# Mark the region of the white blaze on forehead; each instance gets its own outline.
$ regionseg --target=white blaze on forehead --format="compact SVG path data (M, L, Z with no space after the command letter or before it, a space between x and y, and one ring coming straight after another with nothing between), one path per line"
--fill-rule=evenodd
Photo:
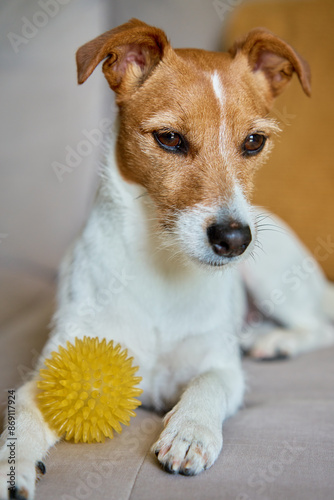
M211 82L213 87L214 93L219 103L220 107L220 119L221 123L220 130L220 143L219 147L220 149L220 153L224 160L227 169L229 165L229 160L228 155L226 150L226 146L228 142L227 134L227 130L225 120L225 106L226 98L224 88L218 73L216 70L214 73L210 75Z
M223 86L220 79L218 74L216 70L211 77L211 79L213 87L214 92L222 108L225 102L225 96Z

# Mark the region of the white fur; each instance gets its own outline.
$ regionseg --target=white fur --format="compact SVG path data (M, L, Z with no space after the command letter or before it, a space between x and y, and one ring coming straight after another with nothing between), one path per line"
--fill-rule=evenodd
M236 342L246 313L246 301L240 278L242 274L259 307L274 290L281 288L289 297L282 305L275 305L272 318L282 322L295 333L291 336L281 330L263 338L254 347L254 354L262 357L275 355L276 349L283 349L291 354L333 342L333 333L319 312L325 282L317 266L299 289L293 293L281 280L282 274L302 260L311 258L285 227L281 232L261 232L259 238L262 248L260 257L238 266L209 270L193 263L194 258L207 263L215 258L205 240L202 224L208 216L222 217L229 214L250 225L255 234L256 213L246 202L239 187L235 186L235 196L229 207L200 207L180 213L177 225L178 236L170 246L164 246L156 232L154 206L147 197L141 196L143 189L123 182L111 156L93 211L81 236L69 252L62 265L58 302L52 334L44 349L38 368L54 349L77 336L94 335L121 343L134 356L142 377L143 404L161 409L174 407L165 419L166 427L153 449L166 469L187 474L195 474L212 465L221 450L222 442L221 425L225 418L235 412L242 401L244 384ZM57 439L43 420L34 402L36 387L33 379L20 390L17 422L20 445L18 449L20 469L17 486L27 488L31 499L34 492L35 462L42 459ZM1 450L2 462L0 469L0 498L5 498L6 446ZM278 251L279 259L273 274L272 257ZM189 257L188 266L183 265L187 253ZM322 326L327 328L327 336L323 334ZM176 258L179 250L183 259Z
M304 248L281 222L275 219L276 231L261 231L261 213L248 204L239 185L235 182L234 195L227 205L218 200L211 206L201 205L179 212L173 233L160 234L156 226L157 215L153 203L141 187L128 184L120 175L111 151L92 213L82 234L69 251L62 264L58 297L58 307L53 320L53 329L32 379L18 393L17 433L20 443L17 449L17 487L26 489L29 500L34 496L35 463L43 459L49 449L58 439L44 421L35 403L37 371L51 352L75 337L96 336L121 343L135 359L142 377L143 403L160 410L172 408L165 418L165 428L153 449L164 467L171 472L197 474L214 463L222 447L222 422L242 404L244 384L237 342L242 337L247 311L245 284L259 309L269 317L274 332L247 343L255 357L270 357L281 351L290 355L333 343L333 332L322 312L322 296L326 283L318 267ZM207 241L205 222L213 216L219 223L230 217L250 226L254 238L245 255L230 260L228 266L216 266L227 263L226 258L215 255ZM8 469L5 430L0 455L0 499L6 499L6 476ZM306 264L311 269L299 288L291 275L295 266ZM216 96L223 102L223 91L215 75L213 85ZM252 253L255 261L243 258ZM277 289L282 293L279 301ZM272 304L267 305L268 296Z
M208 206L209 205L199 204L192 208L180 212L177 218L175 235L177 239L183 255L188 255L196 261L206 265L208 264L218 266L236 264L243 260L253 250L256 232L256 226L254 218L254 212L244 196L240 187L235 180L233 196L227 204L223 202ZM230 258L226 257L221 257L214 253L212 247L209 243L206 232L203 228L207 228L209 219L214 219L217 224L228 223L229 220L235 220L245 226L249 226L254 237L246 252L237 257Z
M213 88L214 93L219 105L220 111L220 142L219 147L221 156L224 161L225 166L229 171L229 161L230 159L227 152L229 138L225 121L225 102L226 98L222 82L217 71L214 71L210 76Z
M225 101L225 97L223 87L217 71L214 71L213 75L211 75L211 79L214 91L215 94L221 106L223 111Z

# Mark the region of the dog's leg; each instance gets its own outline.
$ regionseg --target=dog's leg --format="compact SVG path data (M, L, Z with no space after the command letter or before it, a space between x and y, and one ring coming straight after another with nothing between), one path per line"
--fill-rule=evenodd
M244 276L246 284L257 307L264 317L273 320L273 329L264 335L255 336L253 344L249 350L250 355L258 359L270 359L294 356L319 348L334 344L334 328L324 310L324 303L325 295L329 286L318 264L309 252L297 239L290 229L274 216L270 216L268 222L273 230L264 231L259 234L260 248L254 262L247 262L244 267Z
M244 383L241 369L235 366L230 368L211 370L193 379L174 408L167 414L164 420L164 429L159 439L152 447L159 461L166 471L186 475L195 475L210 467L216 460L221 450L223 442L222 431L222 422L229 416L236 412L242 401L244 389Z
M328 324L319 322L314 328L309 327L281 328L277 328L255 342L249 353L253 358L261 360L283 359L289 357L293 357L303 353L333 345L334 341L334 328Z
M1 437L0 460L0 500L6 500L9 498L23 500L29 500L33 499L35 490L35 484L38 474L45 474L45 468L43 460L49 448L53 446L59 438L48 426L37 406L36 399L37 387L36 378L24 384L16 393L15 410L15 426L14 437L10 432L7 425ZM9 461L10 443L15 455L11 455L15 459L14 480L15 485L13 489L8 491L10 485L6 482L9 480L9 474L12 470Z

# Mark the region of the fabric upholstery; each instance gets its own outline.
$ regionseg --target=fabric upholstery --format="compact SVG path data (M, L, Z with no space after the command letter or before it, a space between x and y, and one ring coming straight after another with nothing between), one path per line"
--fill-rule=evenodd
M38 483L36 500L73 500L77 499L126 500L148 500L158 498L162 500L252 500L256 499L267 500L329 500L334 492L334 371L334 348L305 355L295 360L259 363L245 359L244 364L248 388L244 406L237 415L229 419L224 425L224 448L216 464L209 470L197 477L172 476L161 470L150 449L162 428L161 417L147 410L139 408L136 416L121 434L103 444L76 444L65 442L58 443L46 460L47 473ZM0 340L0 364L1 368L0 389L1 400L3 408L7 399L7 390L19 385L33 365L34 359L42 347L47 335L46 327L52 307L52 293L33 304L4 330Z
M64 4L57 15L15 54L11 48L7 36L9 31L20 33L23 17L32 18L41 8L35 0L6 0L0 5L2 89L1 167L0 284L0 404L3 411L7 401L7 391L22 384L34 366L48 335L47 326L54 308L55 278L58 262L84 220L95 188L98 155L96 149L60 183L54 173L51 163L63 160L66 146L76 148L83 137L82 132L97 127L101 117L112 117L109 99L110 92L101 75L91 79L78 89L75 79L74 52L78 46L104 30L121 23L134 16L159 25L167 31L175 45L199 46L215 50L215 41L219 39L220 19L211 0L166 0L163 6L149 0L95 0L73 0ZM224 450L214 467L197 477L175 477L163 472L149 450L162 428L162 418L146 409L139 409L135 418L122 434L103 444L85 445L60 442L46 459L47 473L37 485L36 500L148 500L158 498L162 500L325 500L333 498L334 484L334 348L311 353L289 362L256 363L249 360L243 361L249 387L244 406L236 416L227 421L224 427ZM332 89L333 68L328 62L331 56L332 30L326 27L332 13L330 2L319 23L315 6L326 2L291 2L289 15L273 2L265 6L259 2L235 9L236 2L225 3L234 14L230 34L248 30L248 24L264 24L289 40L310 60L314 74L314 95L311 101L303 97L296 81L289 90L287 114L296 115L284 129L281 144L275 149L280 156L259 175L258 202L275 209L296 228L313 251L318 237L325 237L333 231L327 216L333 208L332 171L329 163L331 138L330 127L332 104L325 94ZM302 127L311 122L324 138L313 147L314 136L311 129L306 141ZM329 275L333 277L333 256L329 255L324 264ZM326 65L325 79L318 81L317 72ZM301 166L288 169L297 156ZM197 23L181 26L193 16ZM277 109L282 113L285 101L280 100ZM299 175L303 167L308 175ZM308 221L302 228L298 223ZM306 143L310 146L302 153Z

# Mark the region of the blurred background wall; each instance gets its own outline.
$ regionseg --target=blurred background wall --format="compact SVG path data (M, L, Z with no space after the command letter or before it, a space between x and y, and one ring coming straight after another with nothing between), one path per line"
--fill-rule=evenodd
M219 49L221 36L221 20L209 0L158 1L148 0L2 0L0 7L1 124L0 137L1 142L0 223L0 317L3 324L19 311L53 292L57 267L64 252L84 223L96 189L98 163L104 148L90 142L90 132L99 128L103 118L115 118L113 96L101 72L97 71L84 85L78 87L76 80L75 53L79 46L105 31L134 17L158 25L166 30L173 43L178 46L195 46L214 49Z
M321 23L333 21L333 2L292 0L288 2L227 0L2 0L0 7L1 122L0 245L0 320L4 325L19 311L53 294L57 268L64 251L80 230L90 208L96 187L99 161L103 154L103 145L92 139L95 129L101 130L101 119L115 117L112 94L99 69L83 86L77 87L74 53L79 46L103 32L134 17L163 28L174 46L189 46L218 51L240 32L265 22L290 42L301 42L299 49L307 59L309 55L327 83L322 87L318 80L312 107L295 82L287 109L283 101L277 107L276 116L283 124L283 134L289 134L290 139L279 144L277 161L273 158L268 176L259 178L261 183L256 195L256 201L280 212L298 231L301 221L305 221L302 237L312 251L325 239L322 263L330 276L334 279L333 223L334 182L331 147L332 127L329 110L333 108L330 90L333 86L333 65L328 65L334 49L333 36L325 40ZM311 120L316 124L312 133L308 132L306 144L301 126ZM303 151L304 163L295 170L294 161L299 157L300 147ZM306 4L312 7L307 22L303 16ZM324 171L320 151L328 152ZM282 162L290 168L277 177ZM292 10L280 11L278 5L292 6ZM291 205L283 190L286 186L290 192ZM319 107L326 116L326 125L318 112ZM322 63L318 62L324 51L327 55ZM324 100L320 107L316 102L321 96ZM322 13L317 21L316 12Z

